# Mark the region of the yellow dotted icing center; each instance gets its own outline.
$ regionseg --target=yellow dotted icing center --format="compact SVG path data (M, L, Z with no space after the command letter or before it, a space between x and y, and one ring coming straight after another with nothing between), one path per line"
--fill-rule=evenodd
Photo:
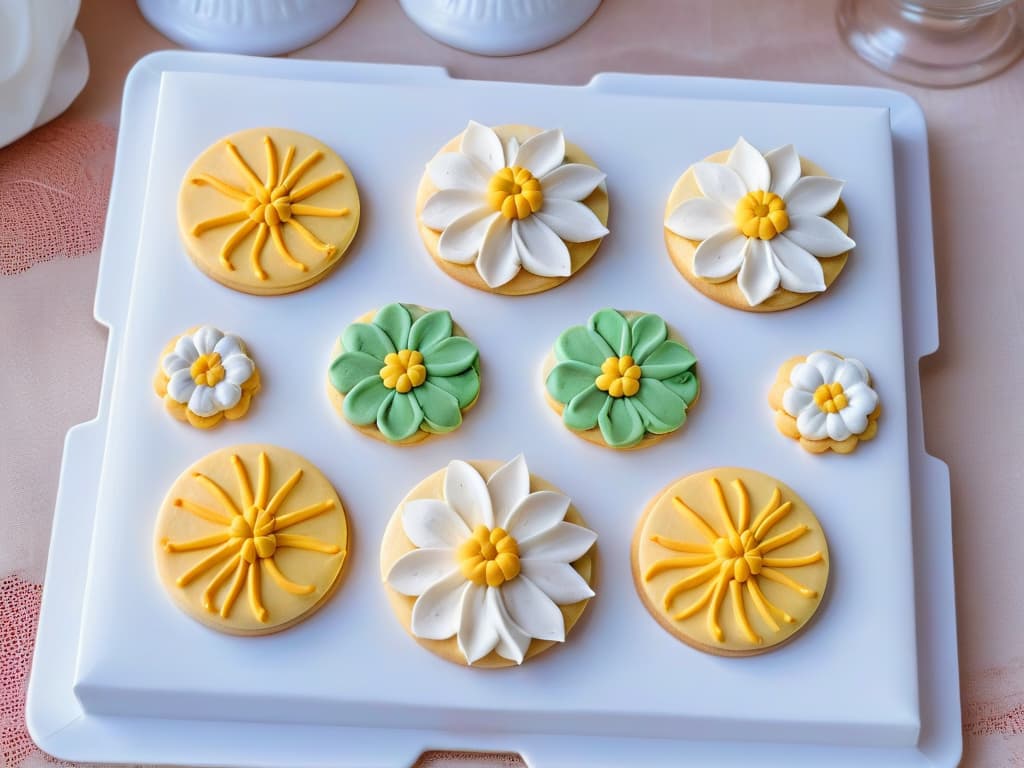
M380 370L379 374L385 387L404 394L424 383L427 374L422 355L419 351L404 349L396 353L388 353L384 360L385 366Z
M493 175L488 185L488 200L494 210L500 211L506 219L524 219L541 209L544 198L540 182L529 170L518 166L502 168Z
M225 378L225 372L219 353L213 352L199 356L190 368L190 374L195 384L201 386L214 387Z
M703 533L706 542L697 543L674 540L658 535L651 536L651 540L662 547L682 554L656 561L643 576L646 582L663 572L678 569L700 568L672 585L663 596L664 610L671 611L675 599L684 593L706 584L701 595L671 618L680 621L706 610L708 633L721 644L727 639L717 619L726 596L730 595L736 623L751 643L762 644L764 639L755 632L747 617L743 599L744 590L766 624L775 632L780 632L779 621L795 625L797 620L768 600L759 584L760 579L768 579L795 591L805 598L814 599L819 594L785 575L784 569L809 565L824 560L820 550L801 557L771 557L769 553L801 538L811 530L804 524L799 524L782 533L770 535L772 531L792 510L793 502L783 501L781 492L776 486L765 508L750 522L750 500L745 485L738 478L731 483L738 501L738 515L735 523L718 478L711 478L712 490L716 500L724 533L720 532L678 497L672 499L676 510Z
M516 540L500 527L490 529L483 525L478 525L470 537L459 546L456 555L459 561L461 570L466 579L480 586L500 587L504 583L516 578L520 572L519 548Z
M848 400L841 383L837 382L829 384L822 384L814 391L814 400L819 409L824 412L834 414L846 408L848 404Z
M602 374L595 379L595 384L599 390L608 392L610 396L617 398L624 397L631 397L637 394L640 387L641 369L630 355L621 357L608 357L601 366Z
M790 226L785 203L781 197L774 193L762 190L755 190L742 197L737 204L734 216L736 225L746 237L770 240Z

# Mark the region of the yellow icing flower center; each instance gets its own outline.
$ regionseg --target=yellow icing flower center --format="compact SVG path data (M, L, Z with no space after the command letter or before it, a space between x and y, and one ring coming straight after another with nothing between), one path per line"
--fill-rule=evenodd
M720 573L729 573L737 582L745 583L752 575L756 576L760 574L763 566L763 560L759 542L755 539L752 530L745 530L740 533L730 532L730 537L720 537L712 543L712 550L721 563L720 568Z
M276 519L275 515L256 505L252 505L246 509L242 515L233 517L229 526L231 537L243 540L239 552L241 559L251 564L255 562L257 557L263 559L272 557L275 553L277 548L277 538L274 534Z
M287 189L282 186L278 186L269 192L264 187L253 187L254 194L245 200L244 207L251 221L271 227L290 220L292 215L291 199Z
M833 383L820 385L815 391L814 396L814 400L820 410L826 413L837 413L846 408L848 404L848 400L843 387L838 381Z
M506 219L524 219L541 209L544 198L540 182L529 170L518 166L502 168L493 175L488 185L487 198L493 209L501 212Z
M200 355L190 368L191 377L196 385L214 387L226 377L219 353L212 352L204 355Z
M790 224L785 203L777 194L762 190L756 190L745 195L737 204L734 215L735 224L746 237L770 240L788 228Z
M404 349L396 353L390 353L384 358L385 365L379 373L385 387L404 394L423 384L427 375L426 369L423 363L423 356L419 351Z
M622 357L608 357L601 366L602 373L595 381L596 388L608 392L610 396L617 398L624 397L631 397L637 394L640 388L641 368L636 364L631 356L627 355Z
M517 541L503 529L499 527L492 529L479 524L474 530L471 536L460 545L456 554L462 573L466 579L480 586L500 587L504 583L516 578L520 572L519 550Z

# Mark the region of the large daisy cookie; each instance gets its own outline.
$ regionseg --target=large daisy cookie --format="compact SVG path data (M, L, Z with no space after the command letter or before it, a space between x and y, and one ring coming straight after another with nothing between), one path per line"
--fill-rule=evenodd
M417 195L417 213L421 235L436 263L450 275L472 287L508 295L523 295L547 290L560 284L590 261L607 231L608 199L604 184L605 175L581 149L566 142L560 129L543 130L519 125L491 128L471 121L463 134L447 144L428 164Z
M593 595L595 533L586 528L570 499L544 480L531 474L522 455L505 464L493 461L470 462L454 461L413 488L397 509L385 531L381 551L381 572L395 611L403 625L421 645L452 662L480 667L514 666L564 640Z
M670 257L684 277L701 292L719 302L737 308L755 311L778 311L802 304L826 290L842 269L855 242L848 237L848 216L840 197L844 182L828 177L822 169L798 155L792 144L762 154L742 138L728 153L719 153L691 166L676 183L666 206L665 235Z
M872 386L870 374L861 361L825 351L818 351L804 357L793 357L780 367L774 384L769 393L769 403L776 414L776 425L781 433L798 441L803 448L812 453L822 453L830 450L844 454L853 451L860 442L872 439L877 434L877 423L881 413L881 400Z

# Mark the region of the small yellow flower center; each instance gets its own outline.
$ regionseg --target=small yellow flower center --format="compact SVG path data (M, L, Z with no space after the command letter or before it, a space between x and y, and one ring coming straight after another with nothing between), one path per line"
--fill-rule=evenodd
M544 198L540 182L529 170L517 166L502 168L493 175L488 185L488 200L493 209L501 212L506 219L524 219L541 209Z
M815 390L814 397L815 402L821 411L828 413L837 413L847 407L848 403L848 399L845 393L842 385L838 382L834 382L830 384L822 384Z
M596 386L601 390L616 398L635 396L640 389L641 368L635 364L631 356L627 355L622 357L608 357L602 365L602 373L595 381Z
M257 190L255 195L248 198L244 204L245 209L252 221L270 226L275 226L292 218L291 201L289 195L279 186L269 194L266 190L261 188Z
M258 558L271 558L276 551L277 539L274 533L275 515L269 514L263 509L254 505L247 508L242 515L233 517L230 527L230 534L232 538L243 539L240 555L242 559L251 564Z
M756 190L745 195L737 204L734 215L735 224L746 237L770 240L790 226L785 203L777 194L762 190Z
M213 387L225 378L225 371L221 363L221 357L216 351L204 355L200 355L190 368L190 373L195 385Z
M516 578L520 572L519 550L517 541L500 527L490 529L483 525L477 525L471 536L458 547L456 554L462 573L466 579L480 586L500 587L504 583Z
M713 552L721 562L720 571L731 574L732 578L741 583L747 581L752 575L756 576L761 572L763 565L762 554L758 543L750 530L745 530L741 533L732 533L727 537L718 538L712 545Z
M423 362L423 356L419 351L404 349L396 353L390 353L384 358L385 365L379 373L385 387L395 390L400 393L407 393L412 389L421 385L426 380L427 372Z

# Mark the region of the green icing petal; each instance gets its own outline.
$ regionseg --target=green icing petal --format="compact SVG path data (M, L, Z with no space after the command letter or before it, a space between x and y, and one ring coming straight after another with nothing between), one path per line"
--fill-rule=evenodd
M429 311L417 319L410 328L408 338L408 348L422 352L429 349L443 340L452 336L453 326L450 313L445 310Z
M673 340L666 340L659 345L641 365L643 377L663 380L679 375L693 367L697 362L695 356L683 345Z
M677 376L664 380L663 383L689 406L697 399L700 388L699 380L693 371L687 371Z
M588 364L571 360L559 363L551 370L545 382L547 391L557 402L566 404L588 387L593 386L597 377L602 373L599 367Z
M631 354L637 364L642 365L645 359L663 342L667 339L668 333L665 322L660 316L653 314L644 314L635 318L631 323L633 345Z
M599 415L606 402L611 399L606 392L598 389L592 382L589 387L572 398L566 406L563 412L563 422L570 428L581 431L592 429L597 425Z
M342 347L346 351L363 352L379 360L382 368L386 355L397 351L387 334L380 328L373 324L361 323L354 323L345 329L341 338Z
M382 380L378 376L365 378L353 387L346 395L343 402L343 412L346 418L354 424L361 426L372 424L376 421L379 410L394 392L384 386Z
M459 403L455 396L428 381L411 391L422 411L425 426L429 427L430 431L440 433L449 432L457 428L462 423L462 416Z
M418 431L424 417L423 411L415 398L409 393L399 393L395 392L394 397L388 398L381 404L376 418L377 428L388 440L395 442L401 441L410 437Z
M556 341L554 347L554 353L556 360L560 362L570 360L591 364L599 368L608 357L616 355L609 345L598 334L583 326L574 326L561 334Z
M427 382L449 393L457 399L460 410L469 407L476 399L480 391L480 378L476 368L471 369L454 376L438 376L430 377Z
M611 447L629 447L640 442L646 432L641 418L636 408L628 397L617 398L609 397L598 415L598 424L605 442Z
M383 330L397 351L408 348L409 333L412 322L410 312L403 304L393 303L385 306L378 311L372 323Z
M631 399L636 407L647 431L656 434L664 434L678 429L685 421L686 403L660 380L641 378L639 392Z
M589 320L588 327L596 332L609 346L613 351L614 355L620 357L631 354L632 344L632 336L629 324L625 317L617 310L608 308L597 312Z
M375 358L363 352L351 351L345 351L334 360L329 369L329 378L333 387L342 393L347 393L360 382L366 378L375 377L379 378L379 372L383 364Z
M465 337L456 336L444 340L434 345L428 350L421 350L429 377L440 376L454 376L472 368L478 356L478 351L475 345Z

